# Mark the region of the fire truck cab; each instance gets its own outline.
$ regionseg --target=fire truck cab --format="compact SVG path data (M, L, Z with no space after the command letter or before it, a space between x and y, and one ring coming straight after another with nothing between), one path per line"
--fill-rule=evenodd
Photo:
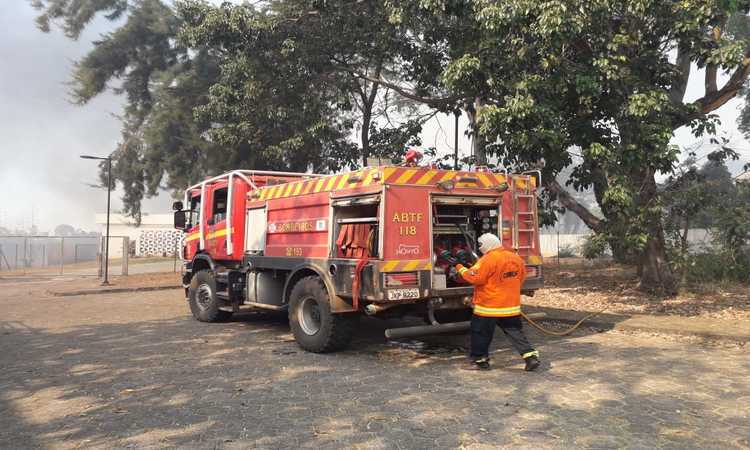
M183 202L175 202L175 228L185 230L183 287L192 313L200 321L217 322L245 309L286 311L297 343L307 351L324 352L341 349L349 343L361 314L388 317L417 314L428 319L428 330L452 330L448 322L470 315L472 288L454 272L457 261L469 266L476 257L476 238L487 231L497 234L505 247L515 249L526 261L528 274L523 289L528 296L543 285L542 263L539 245L536 190L539 175L494 173L487 170L462 171L442 170L431 167L380 166L334 175L324 175L239 170L208 179L187 189Z

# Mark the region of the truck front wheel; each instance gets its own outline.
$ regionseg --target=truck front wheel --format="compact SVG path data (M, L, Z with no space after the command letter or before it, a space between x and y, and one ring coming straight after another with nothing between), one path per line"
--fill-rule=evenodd
M188 291L188 300L192 314L198 320L204 322L218 322L226 320L231 316L230 312L218 309L220 305L216 293L216 282L213 273L209 270L202 270L195 273L192 277Z
M348 346L352 338L358 317L351 314L332 314L329 295L321 279L316 276L309 276L301 279L295 284L290 296L289 313L289 322L296 341L305 350L317 353L322 353L340 350Z

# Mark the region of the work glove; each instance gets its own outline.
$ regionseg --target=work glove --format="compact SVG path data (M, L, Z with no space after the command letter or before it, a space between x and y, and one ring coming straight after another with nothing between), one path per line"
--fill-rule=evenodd
M439 256L446 261L452 266L456 265L459 261L455 258L451 252L447 250L444 250L440 252Z
M449 266L446 274L449 280L458 280L458 272L456 267L454 266Z

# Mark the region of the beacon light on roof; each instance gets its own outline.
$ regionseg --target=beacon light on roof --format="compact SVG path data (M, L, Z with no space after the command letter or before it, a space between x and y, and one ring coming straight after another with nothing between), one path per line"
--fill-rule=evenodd
M450 191L454 189L455 187L455 183L451 180L443 180L445 181L441 181L436 184L438 188L439 188L446 191Z

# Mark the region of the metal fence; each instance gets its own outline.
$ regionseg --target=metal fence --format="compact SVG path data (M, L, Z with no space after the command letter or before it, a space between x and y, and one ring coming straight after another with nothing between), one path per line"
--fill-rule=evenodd
M97 236L75 236L69 237L47 236L0 236L0 273L61 275L65 274L87 276L103 276L106 238ZM180 238L169 244L171 251L160 256L135 258L135 243L126 236L109 236L109 275L127 275L135 273L165 272L170 271L179 272L183 266L179 260Z
M555 233L542 233L540 236L540 244L542 256L548 258L555 258L557 259L569 257L578 258L582 257L583 246L592 233L571 234ZM687 239L690 251L698 252L707 250L713 248L713 237L710 230L702 229L689 229ZM602 259L610 259L611 255L607 254Z

